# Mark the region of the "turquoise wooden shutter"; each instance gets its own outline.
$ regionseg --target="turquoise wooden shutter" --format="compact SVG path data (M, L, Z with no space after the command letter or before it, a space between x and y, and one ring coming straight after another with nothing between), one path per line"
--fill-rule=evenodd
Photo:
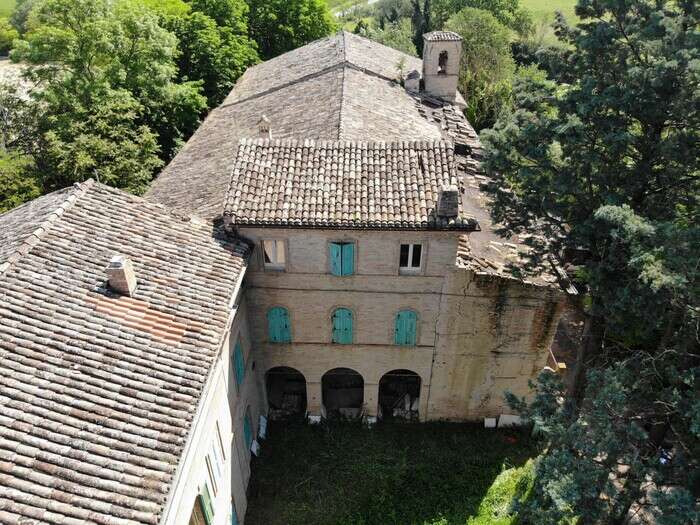
M203 490L200 494L200 501L201 505L207 525L211 525L213 521L214 513L213 504L212 506L211 498L206 481L203 486Z
M331 273L338 276L343 275L342 270L342 245L338 243L329 243L329 251L330 261Z
M232 505L231 524L232 525L238 525L238 519L235 506L236 505Z
M352 344L352 338L353 327L352 312L349 310L344 308L340 308L335 310L333 317L333 337L332 339L334 343L345 344Z
M343 243L342 246L342 275L354 275L354 243Z
M234 353L234 368L236 383L238 385L242 384L245 374L245 364L241 347L240 342L237 342L235 346Z
M415 312L409 310L399 311L396 317L395 324L395 344L402 345L408 345L412 346L416 344L416 334L417 316Z
M244 420L244 437L246 444L247 448L249 449L253 441L252 428L250 413L249 409L246 409Z
M276 307L269 309L267 314L268 324L268 338L270 342L281 343L287 343L291 342L291 334L288 311L284 308L280 307Z

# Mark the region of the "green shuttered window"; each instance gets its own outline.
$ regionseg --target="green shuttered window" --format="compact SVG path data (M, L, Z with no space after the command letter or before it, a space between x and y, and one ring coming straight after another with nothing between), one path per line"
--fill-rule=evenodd
M200 499L201 505L204 515L205 521L207 525L211 525L213 522L214 514L214 510L208 486L205 481L200 494Z
M291 334L289 316L287 309L282 307L274 307L267 311L268 329L268 338L270 342L277 343L291 343Z
M245 374L245 363L241 345L239 340L235 345L233 356L234 373L236 382L236 384L240 386L243 381Z
M353 316L351 310L344 308L339 308L334 311L332 319L333 326L332 337L332 342L340 344L352 344L353 324Z
M354 251L355 243L351 242L343 243L334 242L329 244L329 250L331 273L337 276L346 276L354 274Z
M403 310L398 312L395 322L395 344L399 345L414 346L416 343L416 336L417 314L410 310Z

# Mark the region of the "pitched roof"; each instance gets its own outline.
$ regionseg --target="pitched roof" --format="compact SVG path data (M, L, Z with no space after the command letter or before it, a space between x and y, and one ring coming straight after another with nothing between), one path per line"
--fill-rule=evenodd
M291 141L247 140L243 139L238 149L226 202L225 218L235 225L259 225L268 226L342 228L439 229L472 230L477 224L464 214L449 219L437 216L437 200L441 188L458 183L451 144L443 142L418 142L378 143L335 141Z
M459 41L463 40L461 36L455 32L443 31L432 31L434 32L427 33L423 35L424 40L429 41Z
M263 114L271 120L272 137L276 139L349 140L381 141L449 139L442 121L429 119L420 107L436 106L455 107L450 104L410 94L397 82L401 71L422 70L421 60L350 33L342 32L310 44L248 69L238 82L222 106L212 111L187 144L152 184L147 197L183 213L194 214L211 219L222 214L221 196L228 186L231 169L240 138L255 138L259 136L257 124ZM477 137L468 122L462 117L465 126Z
M223 237L208 224L173 215L160 206L90 181L52 194L0 216L1 245L6 246L0 271L0 512L0 523L18 523L23 518L38 523L158 524L205 382L227 328L230 300L245 263L246 248ZM133 297L114 295L106 285L105 266L116 252L132 259L139 285Z

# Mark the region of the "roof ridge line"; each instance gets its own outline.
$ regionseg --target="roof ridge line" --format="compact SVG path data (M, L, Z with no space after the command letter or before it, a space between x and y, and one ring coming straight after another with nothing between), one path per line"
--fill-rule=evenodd
M343 66L340 90L339 112L338 127L337 137L339 141L343 135L343 110L345 94L345 76L346 68ZM342 38L342 42L343 64L348 63L347 56L347 50L345 38L345 31L341 31Z
M95 180L91 178L81 183L77 182L73 184L73 188L66 197L32 232L28 234L26 239L18 246L16 250L9 255L6 261L0 265L0 276L4 275L12 266L32 249L37 244L42 240L56 221L62 217L64 213L72 208L76 201L86 193L91 187L95 185Z

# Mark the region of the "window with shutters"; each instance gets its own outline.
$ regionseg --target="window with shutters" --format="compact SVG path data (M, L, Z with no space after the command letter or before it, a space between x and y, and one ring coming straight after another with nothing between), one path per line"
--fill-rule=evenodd
M195 501L195 505L192 516L191 516L189 525L210 525L213 523L214 513L214 509L210 493L206 482L204 482L200 492Z
M241 345L240 340L235 343L232 359L232 362L234 370L235 381L237 386L241 385L244 379L245 373L245 362Z
M339 308L334 311L332 318L332 342L340 344L352 344L353 338L353 316L352 311L346 308Z
M268 310L267 314L268 328L268 341L274 343L291 343L291 333L288 309L281 307L275 307Z
M355 242L330 242L329 247L330 269L332 274L338 276L348 276L354 274L355 256Z
M250 411L250 407L247 407L245 413L243 424L244 428L244 437L247 449L250 449L251 445L253 441L253 428L251 415Z
M397 313L395 321L395 344L399 345L410 346L416 345L417 314L413 311L409 310L402 310Z
M210 481L211 482L214 496L216 496L218 489L217 483L216 479L210 456L206 454L205 461Z
M285 268L286 264L286 259L285 240L263 240L262 245L263 261L265 269L281 270Z
M422 244L410 243L412 244L400 244L400 259L399 261L400 273L405 273L409 274L414 273L420 273L422 266L423 247Z

